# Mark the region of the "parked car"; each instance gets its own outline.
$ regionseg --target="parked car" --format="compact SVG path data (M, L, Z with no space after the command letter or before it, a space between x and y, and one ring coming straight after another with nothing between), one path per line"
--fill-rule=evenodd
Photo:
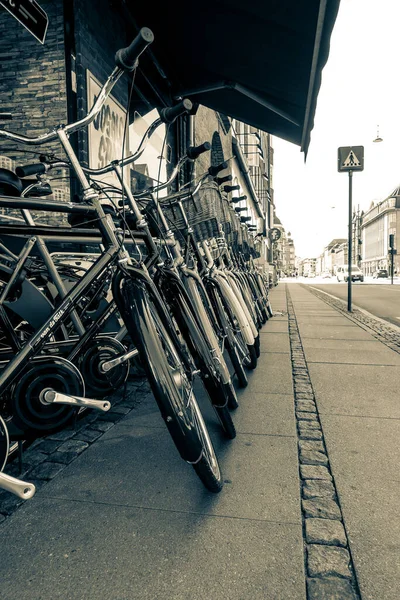
M322 274L322 278L332 278L332 276L330 272L328 271L327 271Z
M389 277L388 270L386 269L379 269L375 271L372 276L374 278L387 278Z
M349 265L342 265L337 267L336 274L338 282L343 281L347 282L349 278ZM364 276L360 268L356 265L351 265L350 269L351 277L351 281L357 281L364 282Z

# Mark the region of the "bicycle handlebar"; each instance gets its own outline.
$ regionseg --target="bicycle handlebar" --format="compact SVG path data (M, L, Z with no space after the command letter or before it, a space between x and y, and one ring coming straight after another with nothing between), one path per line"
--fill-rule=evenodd
M30 176L30 175L43 174L47 171L46 165L42 162L40 163L30 164L16 167L15 171L18 177L22 178Z
M190 146L187 151L187 156L190 160L194 160L198 158L201 154L210 150L211 148L211 144L207 141L202 144L196 147Z
M208 172L208 174L212 176L216 176L219 172L228 168L228 164L227 162L223 162L218 165L209 167Z
M178 117L192 110L193 106L192 102L188 99L184 99L179 103L172 107L163 108L159 110L160 118L163 123L170 124L174 122Z
M125 71L133 71L137 66L139 57L146 48L150 44L154 41L154 36L151 30L144 26L139 32L139 33L128 47L118 50L115 56L115 64L121 69Z

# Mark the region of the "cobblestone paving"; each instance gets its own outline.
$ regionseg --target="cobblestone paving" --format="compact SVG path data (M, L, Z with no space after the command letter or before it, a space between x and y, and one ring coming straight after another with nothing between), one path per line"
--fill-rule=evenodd
M111 409L105 413L88 411L73 425L59 432L37 440L23 452L22 470L20 470L17 458L8 464L3 472L34 484L37 491L44 486L107 431L113 427L117 422L139 405L145 394L151 393L146 379L133 378L128 380L126 388L117 392L108 398L111 403ZM0 491L0 527L18 508L25 501L5 491Z
M307 600L357 600L361 599L334 480L331 470L316 402L300 337L295 313L288 286L286 288L289 323L289 330L297 427L303 525L303 533L305 545L305 562L307 582Z
M329 305L333 307L342 313L351 320L365 329L381 342L396 352L400 353L400 328L373 317L358 309L353 307L351 314L347 310L347 302L340 299L334 298L321 290L308 286L301 285L306 289Z

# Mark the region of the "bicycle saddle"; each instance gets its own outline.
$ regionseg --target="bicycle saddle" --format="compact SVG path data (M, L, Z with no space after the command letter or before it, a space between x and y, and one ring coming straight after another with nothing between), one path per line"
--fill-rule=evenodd
M50 185L34 179L21 180L13 171L4 168L0 168L0 194L3 194L7 196L20 197L22 193L26 188L31 187L31 189L24 195L27 197L47 196L52 194L52 190Z
M24 185L18 176L14 172L4 168L0 168L0 194L8 196L19 197L24 189Z

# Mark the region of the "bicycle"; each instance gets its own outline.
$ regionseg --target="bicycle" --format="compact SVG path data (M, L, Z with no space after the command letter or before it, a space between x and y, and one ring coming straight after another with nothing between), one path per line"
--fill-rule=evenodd
M76 407L87 406L101 410L109 410L106 402L84 398L84 381L77 367L65 358L43 354L39 355L49 339L64 322L100 275L111 265L115 268L111 286L115 303L134 344L139 351L154 395L171 436L183 459L191 464L205 486L214 493L222 489L223 481L217 458L193 392L193 379L195 374L192 363L181 344L170 316L145 263L134 263L124 248L124 242L110 215L106 215L99 198L99 192L90 185L68 139L70 134L87 125L96 117L115 84L124 72L136 68L139 56L153 40L152 32L144 27L130 46L117 52L116 58L117 66L104 84L94 105L86 117L75 123L59 127L53 132L34 138L0 131L1 137L28 144L43 144L58 138L83 189L82 203L65 203L41 199L0 197L0 207L7 207L54 211L89 217L96 220L105 249L84 276L66 295L54 313L17 353L0 374L0 394L8 392L11 417L9 423L10 437L16 439L20 436L34 436L63 427L72 418ZM171 121L187 110L187 102L165 110L164 116ZM151 264L158 252L155 244L146 238L148 255L147 263ZM33 380L39 368L48 379L47 387L42 379L39 387L32 389ZM64 389L60 391L60 377L61 371Z

